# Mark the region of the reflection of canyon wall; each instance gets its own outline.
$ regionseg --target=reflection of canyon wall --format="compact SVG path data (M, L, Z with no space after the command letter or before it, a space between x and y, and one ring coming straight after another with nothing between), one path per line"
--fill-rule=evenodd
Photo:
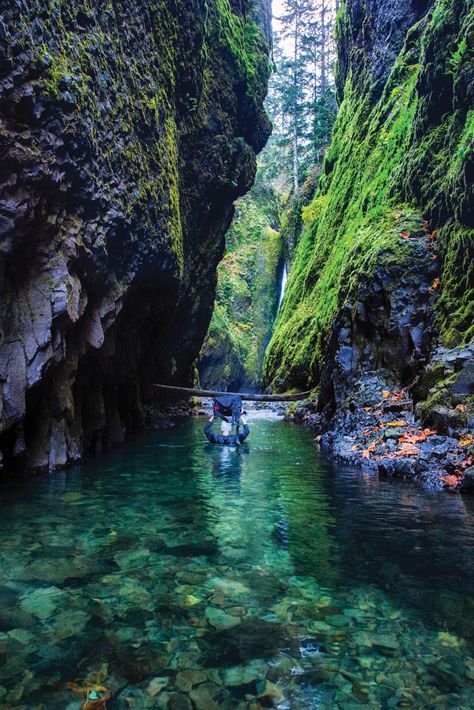
M7 466L51 467L79 459L83 450L122 440L126 430L139 425L152 380L192 381L192 366L208 326L214 294L216 266L223 253L223 237L233 215L233 201L251 187L255 172L255 152L262 149L270 129L262 107L268 75L269 1L182 0L172 3L123 2L85 6L77 0L55 3L12 3L3 16L0 61L0 128L4 150L0 185L1 299L0 325L1 451Z
M380 480L378 476L333 464L330 473L326 478L326 491L331 500L334 523L333 534L340 551L341 584L347 579L353 584L359 582L362 588L376 586L393 599L396 606L414 610L426 619L428 624L441 621L446 628L474 641L474 563L469 542L472 536L472 517L474 513L474 501L471 497L443 496L437 491L429 491L399 483ZM420 584L430 591L429 603L426 596L419 596ZM469 581L459 586L460 577ZM438 587L435 580L441 580ZM458 627L462 618L462 628Z

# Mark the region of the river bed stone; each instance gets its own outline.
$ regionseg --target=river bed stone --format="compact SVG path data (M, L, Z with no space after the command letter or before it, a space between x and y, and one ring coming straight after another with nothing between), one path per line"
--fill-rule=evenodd
M66 686L71 682L82 686L88 677L109 690L117 708L193 707L199 709L279 706L283 708L328 707L449 707L471 710L474 693L471 563L474 544L468 509L453 501L435 506L427 493L365 478L354 469L334 471L318 454L308 433L277 421L259 420L253 431L256 441L281 440L277 464L267 466L273 448L256 445L251 457L221 462L222 452L202 448L200 425L191 423L153 434L146 447L139 441L124 460L122 452L114 451L80 469L90 493L86 510L68 501L64 522L65 533L76 541L73 566L85 574L65 578L53 585L36 578L43 558L53 570L56 550L63 561L65 543L57 516L58 498L47 480L36 480L30 497L2 507L5 524L0 540L15 536L16 546L6 545L7 561L0 576L0 682L7 691L0 705L26 704L78 708L81 702ZM230 562L214 553L230 530L246 553L246 559ZM62 496L77 485L77 472L70 471L58 491ZM287 527L286 540L273 534L282 519ZM109 503L106 524L100 519L105 495ZM132 490L129 479L119 476L136 466ZM31 539L46 539L48 544L31 547ZM192 464L184 452L191 448Z

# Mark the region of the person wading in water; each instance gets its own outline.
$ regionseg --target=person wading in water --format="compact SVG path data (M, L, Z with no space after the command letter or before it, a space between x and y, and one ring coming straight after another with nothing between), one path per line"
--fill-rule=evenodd
M228 445L241 445L249 435L249 429L246 418L246 413L242 410L240 413L240 422L243 426L242 432L239 431L239 427L237 426L236 434L232 434L232 426L230 422L222 417L211 416L211 417L205 427L204 433L209 442L213 444ZM217 417L222 419L221 428L221 434L215 433L212 429L213 424Z

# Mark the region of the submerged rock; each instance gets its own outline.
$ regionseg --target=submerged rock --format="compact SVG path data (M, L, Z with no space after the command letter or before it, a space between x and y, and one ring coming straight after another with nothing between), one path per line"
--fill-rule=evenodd
M205 615L208 622L216 631L220 631L232 628L240 624L240 616L231 615L218 608L212 607L208 607L205 612Z
M223 673L223 679L226 686L232 687L236 687L254 684L265 677L267 669L265 661L257 659L244 664L246 665L235 666L225 669Z
M56 587L52 586L44 588L36 589L23 595L20 599L20 603L21 609L42 620L46 619L52 616L60 606L64 605L68 598L64 592Z
M400 645L396 636L392 634L381 634L372 636L370 640L372 645L383 655L388 656L394 656L400 654Z
M206 665L212 667L218 665L227 666L237 664L255 659L272 657L283 645L287 637L287 632L282 625L263 621L256 618L246 619L232 628L219 632L208 634L203 638L209 647L206 653Z

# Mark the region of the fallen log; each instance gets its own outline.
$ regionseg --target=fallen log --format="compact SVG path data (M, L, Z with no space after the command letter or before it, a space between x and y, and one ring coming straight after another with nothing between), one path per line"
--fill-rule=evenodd
M153 387L166 391L200 397L216 397L234 395L239 397L244 401L280 402L293 401L300 401L306 399L311 394L311 390L306 392L291 394L280 394L272 395L245 393L238 393L218 391L212 391L174 386L161 384L153 384Z

